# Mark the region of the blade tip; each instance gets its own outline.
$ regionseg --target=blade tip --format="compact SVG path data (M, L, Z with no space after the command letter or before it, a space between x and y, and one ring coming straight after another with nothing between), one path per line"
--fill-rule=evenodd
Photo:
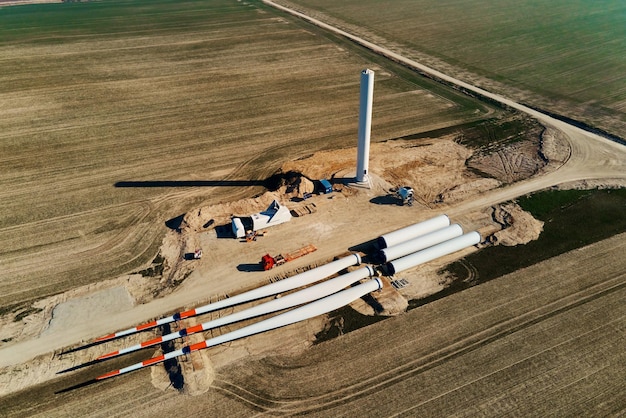
M110 372L103 375L97 377L95 380L103 380L108 378L113 377L120 374L118 369L117 371Z
M97 342L105 341L109 340L113 338L115 338L116 334L108 334L110 335L103 336L95 339L94 341Z
M117 351L111 352L100 356L95 360L102 360L114 357L120 354L119 350Z

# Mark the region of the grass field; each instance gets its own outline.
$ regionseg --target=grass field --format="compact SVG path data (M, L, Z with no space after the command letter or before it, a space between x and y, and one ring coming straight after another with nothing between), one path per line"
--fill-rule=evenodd
M497 246L487 248L450 265L446 269L463 280L467 275L467 269L464 264L469 263L477 274L476 283L491 280L577 248L626 232L626 219L623 215L626 208L626 189L611 190L571 190L561 191L555 190L545 191L522 197L518 201L522 208L532 213L534 217L544 222L543 231L537 240L513 247Z
M228 0L211 1L149 1L135 0L17 6L0 9L0 195L3 203L0 213L0 262L3 266L0 283L0 306L11 306L141 268L154 257L165 228L164 222L195 206L252 195L259 187L185 187L184 181L262 180L286 161L324 149L356 145L359 71L368 65L377 70L373 139L383 140L480 120L493 110L454 91L407 74L406 69L382 62L380 58L349 44L342 43L301 22L275 13L274 9ZM118 188L118 182L172 180L173 188Z
M375 1L292 0L279 2L299 5L314 13L321 13L332 19L337 19L352 32L361 32L378 43L398 45L409 54L413 51L423 61L450 74L456 73L487 88L514 96L523 101L597 126L622 137L626 136L626 84L623 76L626 72L626 27L624 23L626 4L618 1L574 2L563 0L548 2L525 1L453 0L440 1L422 0L397 0L392 5Z

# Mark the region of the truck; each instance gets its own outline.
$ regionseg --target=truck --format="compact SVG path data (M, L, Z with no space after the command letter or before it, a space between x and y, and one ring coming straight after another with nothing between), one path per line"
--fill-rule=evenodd
M293 252L283 254L279 254L275 256L271 256L270 254L265 254L261 259L260 263L264 271L266 271L290 261L311 253L318 249L314 246L310 244Z
M403 205L412 206L414 202L414 192L412 188L408 186L403 186L405 187L399 187L395 192L397 197L400 201L402 206Z

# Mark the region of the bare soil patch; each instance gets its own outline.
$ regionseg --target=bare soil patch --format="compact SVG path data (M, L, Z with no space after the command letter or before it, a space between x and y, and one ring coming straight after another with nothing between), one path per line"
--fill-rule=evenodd
M504 183L511 183L531 176L539 172L547 163L537 158L537 147L531 143L522 143L509 145L495 152L488 155L477 156L469 162L469 167L483 172Z

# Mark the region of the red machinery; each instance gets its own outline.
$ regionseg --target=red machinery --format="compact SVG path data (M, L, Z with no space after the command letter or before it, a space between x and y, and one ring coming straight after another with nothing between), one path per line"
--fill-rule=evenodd
M261 259L261 264L264 270L269 270L278 265L281 265L285 263L313 252L318 249L312 245L308 245L293 252L284 254L280 254L274 257L269 254L264 255Z

